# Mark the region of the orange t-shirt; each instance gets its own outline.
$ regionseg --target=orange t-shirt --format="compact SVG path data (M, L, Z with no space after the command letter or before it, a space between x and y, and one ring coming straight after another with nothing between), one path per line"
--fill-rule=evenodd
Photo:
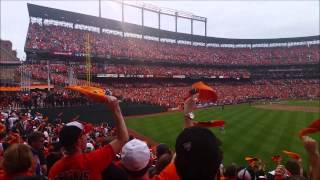
M180 179L176 171L176 167L175 167L174 163L170 163L170 164L166 166L166 168L162 170L162 171L159 175L153 176L155 177L151 180L180 180Z
M89 153L85 154L77 154L65 157L56 162L50 170L49 175L49 180L56 180L54 179L61 180L73 179L82 180L101 180L101 172L110 165L115 156L115 154L111 145L107 145L103 147Z

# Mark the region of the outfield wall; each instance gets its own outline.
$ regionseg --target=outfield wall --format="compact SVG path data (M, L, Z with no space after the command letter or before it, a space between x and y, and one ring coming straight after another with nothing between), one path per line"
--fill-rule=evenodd
M82 121L85 121L93 123L107 122L111 125L113 125L113 118L112 113L106 105L102 104L97 104L93 105L83 106L63 107L45 108L34 110L33 112L37 111L43 113L44 116L48 116L50 121L54 120L58 114L62 112L61 119L66 122L79 115L79 119ZM121 102L120 105L124 116L140 115L145 114L158 113L167 111L166 108L154 105L146 104L137 104L126 102Z

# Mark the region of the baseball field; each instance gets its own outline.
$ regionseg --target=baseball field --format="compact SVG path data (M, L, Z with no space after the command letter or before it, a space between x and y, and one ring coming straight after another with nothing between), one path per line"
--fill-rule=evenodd
M222 142L222 147L224 154L224 163L229 164L233 162L243 165L247 164L243 158L246 156L255 156L261 158L266 164L268 169L275 167L270 158L274 155L281 155L285 160L289 159L281 152L284 150L294 151L302 156L304 167L306 167L306 153L303 147L302 141L298 138L298 133L301 128L305 127L314 120L320 118L320 100L308 101L286 101L275 104L251 105L246 104L227 106L222 110L220 106L206 109L195 110L195 121L221 120L225 120L226 124L224 130L217 128L210 128L214 133ZM127 124L129 128L146 137L151 141L158 143L167 143L174 151L175 140L177 136L182 129L183 112L170 112L156 115L127 118ZM320 141L320 132L310 136Z

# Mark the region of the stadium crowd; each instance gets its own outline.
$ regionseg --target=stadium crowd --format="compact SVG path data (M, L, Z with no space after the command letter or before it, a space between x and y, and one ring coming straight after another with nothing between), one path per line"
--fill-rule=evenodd
M136 75L153 75L153 77L168 77L176 75L182 75L187 76L198 77L223 76L227 78L230 77L245 77L249 78L251 73L244 69L230 69L232 70L224 69L203 68L189 67L156 66L144 65L139 65L117 64L104 64L106 65L98 64L91 64L91 73L96 74L113 74ZM50 64L50 70L57 73L67 73L68 71L66 64ZM77 74L82 74L86 73L86 66L82 64L83 65L72 65L73 71ZM40 67L44 70L47 70L47 66Z
M35 90L31 92L1 92L0 97L0 107L7 107L10 109L34 109L48 107L57 107L78 106L89 105L90 103L85 97L80 94L76 92L72 92L68 90L64 89L58 89L54 88L56 89L51 89L51 91L47 91Z
M233 82L231 83L218 83L210 84L216 91L219 98L216 104L235 104L249 101L254 98L257 99L277 99L300 98L313 98L320 97L319 80L265 80L263 81L258 81L243 83L244 82L238 83ZM108 86L115 95L134 102L142 102L160 105L171 108L181 107L182 101L181 96L186 96L190 85L182 83L180 87L174 84L160 84L156 85L150 84L144 84L142 88L141 85L127 84L123 84L122 89L119 83L116 88Z
M276 99L301 98L313 98L320 97L320 91L318 87L319 81L318 79L284 79L282 80L252 80L244 82L242 81L222 82L211 83L210 85L214 87L219 97L217 104L235 104L243 102L247 102L251 99L257 98ZM109 89L113 92L115 96L120 97L124 100L139 103L146 103L158 105L170 108L175 108L180 106L182 102L179 100L179 96L187 94L190 84L186 83L173 83L156 80L152 83L148 82L131 82L115 83L109 82L101 84L102 83L91 82L92 86L100 87ZM71 79L66 74L65 66L55 64L51 66L50 80L52 84L64 87L71 84L86 85L87 81L74 77ZM48 77L47 66L39 64L33 64L31 65L26 65L23 67L32 73L32 78L47 82ZM123 69L121 65L114 66L112 64L108 70L113 69L115 70L108 73L120 73L127 74L126 67L134 66L136 65L126 65ZM137 73L142 74L149 70L146 66L146 71L130 71L130 75ZM75 69L76 74L80 73L77 67L82 70L85 68L82 66L76 66ZM207 74L204 71L203 75ZM239 72L243 72L240 69Z
M32 24L30 22L27 36L26 45L27 49L45 50L54 53L66 54L80 56L84 56L86 52L86 35L90 33L90 51L94 56L107 58L108 56L117 57L122 57L138 59L143 59L151 61L157 61L172 62L188 64L234 64L255 65L278 64L297 64L318 63L320 58L319 45L301 46L297 46L285 48L279 47L257 48L224 48L206 47L185 45L170 43L159 42L128 37L124 38L119 36L108 34L91 32L59 26L50 25L42 26L36 23Z
M56 119L50 121L40 113L23 112L19 110L1 110L0 119L0 153L1 162L0 180L11 180L17 178L33 177L33 179L43 179L47 177L51 180L62 179L96 180L103 179L173 180L186 179L197 179L210 180L215 179L228 180L237 179L241 180L262 179L304 179L308 178L315 180L319 179L320 158L317 146L317 142L308 136L304 136L302 140L310 160L310 171L301 167L301 159L293 159L270 167L268 172L262 160L255 158L248 161L248 165L240 165L234 164L228 165L222 164L223 157L220 140L209 130L205 128L194 126L190 113L194 110L196 99L193 95L185 100L183 106L185 116L182 122L184 129L178 136L176 140L175 151L173 152L164 144L152 146L141 140L129 136L117 98L109 95L106 103L113 113L115 118L115 127L110 127L106 123L94 125L73 118L70 122L63 122L58 115Z
M256 98L279 99L298 98L313 98L320 97L319 80L317 79L306 80L302 79L286 79L284 80L254 80L246 82L228 82L220 83L218 82L209 84L216 90L219 97L217 104L235 104L243 102L247 102L251 99ZM135 83L131 82L123 83L108 83L102 84L91 82L91 86L103 87L111 90L115 96L120 97L124 100L139 103L145 103L158 105L170 108L175 108L181 106L181 95L186 95L190 84L186 83L173 83L157 81L153 83ZM32 73L33 78L46 81L48 77L47 72L44 68L44 66L37 64L39 65L31 65L27 67L33 70ZM53 84L64 86L69 84L69 78L62 73L52 73L50 78ZM83 85L87 84L87 81L74 78L74 84Z

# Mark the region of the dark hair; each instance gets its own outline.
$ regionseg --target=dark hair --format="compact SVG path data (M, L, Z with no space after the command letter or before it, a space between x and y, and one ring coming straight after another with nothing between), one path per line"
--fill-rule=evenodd
M238 171L238 166L234 163L232 163L232 164L226 167L225 170L224 176L229 178L233 178L237 177Z
M167 154L171 154L171 152L169 148L166 144L160 143L162 144L157 145L156 148L156 154L157 158L160 158L162 155Z
M293 175L300 175L300 166L297 161L293 160L288 160L285 165L285 168Z
M40 132L32 132L28 137L28 143L30 146L33 142L38 141L42 138L44 138L44 134L43 134Z
M194 179L211 180L215 177L217 173L222 160L222 152L219 147L221 143L211 131L205 128L199 127L191 127L183 130L178 136L176 140L176 147L175 145L176 153L175 165L176 167L177 173L182 180L187 179Z
M75 126L67 126L63 127L59 134L59 141L61 146L63 147L67 154L71 154L75 151L76 147L75 146L77 142L81 135L82 131L81 129Z

